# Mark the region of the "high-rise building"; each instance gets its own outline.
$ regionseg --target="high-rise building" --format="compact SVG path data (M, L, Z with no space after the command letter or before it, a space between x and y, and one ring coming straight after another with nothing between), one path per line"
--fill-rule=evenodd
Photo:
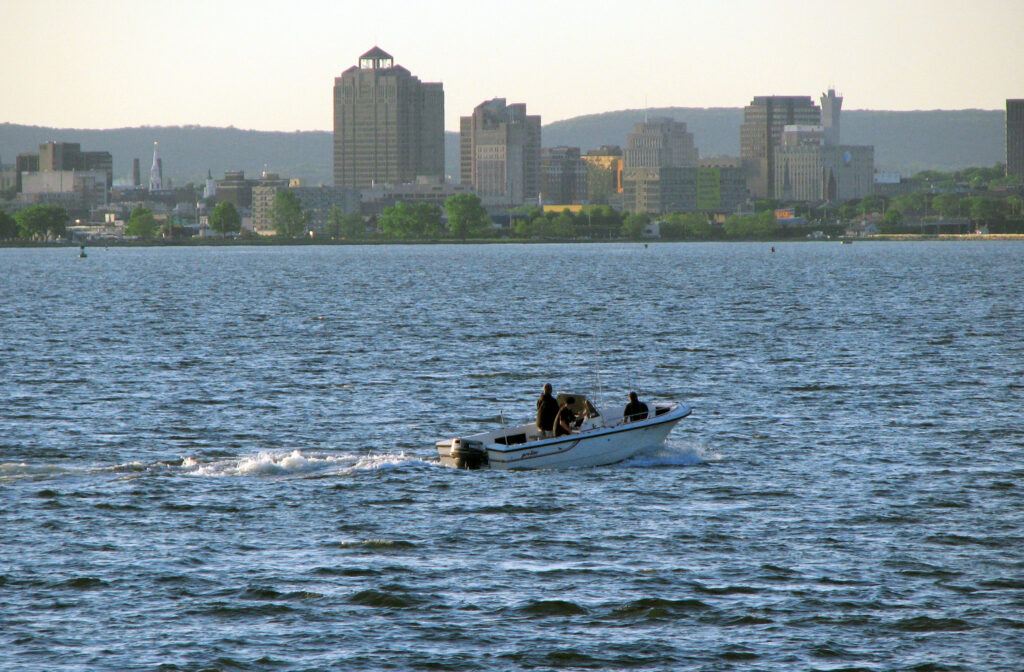
M874 146L851 146L828 143L828 128L821 126L803 126L793 125L784 127L780 146L775 149L775 187L771 197L789 201L841 201L863 198L874 192Z
M840 117L843 100L843 96L837 96L834 88L830 88L827 92L822 94L820 98L821 106L821 122L824 129L824 144L829 146L840 145Z
M1006 175L1024 175L1024 99L1006 99Z
M540 163L541 193L544 204L578 204L587 201L587 165L582 161L578 147L559 146L552 148L542 148Z
M105 187L108 191L113 185L113 160L109 151L81 151L80 143L54 142L40 144L38 153L21 154L17 157L16 168L18 172L17 181L18 190L21 191L21 173L26 172L94 171L99 171L106 174Z
M821 111L808 96L756 96L744 110L744 119L740 133L740 149L749 192L753 198L765 198L775 194L775 149L780 146L783 129L788 125L820 126L821 122Z
M393 57L377 46L359 57L358 64L344 71L334 84L334 184L339 187L368 188L378 184L400 184L414 182L418 176L444 176L444 97L442 83L423 83L402 66L395 65Z
M605 145L598 149L589 151L581 158L587 166L587 197L590 204L615 204L621 207L621 195L623 191L622 181L623 171L623 153L621 147Z
M516 206L538 198L540 190L541 119L539 115L527 115L525 103L507 105L505 99L497 98L482 103L475 108L472 115L460 118L460 178L463 185L470 185L485 205Z
M698 151L694 143L693 134L688 132L686 124L670 118L661 118L636 124L633 132L628 137L624 157L623 180L623 207L632 212L662 213L697 209L697 177Z
M748 200L745 177L739 159L727 157L714 157L716 158L701 159L697 171L697 209L703 212L732 212Z

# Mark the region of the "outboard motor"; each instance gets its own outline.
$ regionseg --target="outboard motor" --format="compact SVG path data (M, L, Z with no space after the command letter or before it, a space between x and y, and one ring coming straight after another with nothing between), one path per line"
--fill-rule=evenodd
M461 469L474 470L483 468L488 466L488 459L487 452L482 442L479 441L457 438L452 441L450 452L450 456L454 461L455 467Z

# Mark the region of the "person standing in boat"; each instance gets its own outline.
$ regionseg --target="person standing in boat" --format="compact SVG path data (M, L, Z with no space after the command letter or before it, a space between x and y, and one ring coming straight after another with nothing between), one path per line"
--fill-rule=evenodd
M629 422L647 419L649 412L648 406L639 400L636 391L629 391L629 402L626 406L624 412L624 418L626 422Z
M580 423L571 407L575 402L574 397L567 397L562 405L559 409L554 421L554 436L557 437L570 434L573 428L577 427Z
M556 416L559 410L558 404L556 400L552 395L552 386L547 382L543 387L543 392L537 401L537 413L536 420L537 428L542 432L542 436L549 436L553 430Z

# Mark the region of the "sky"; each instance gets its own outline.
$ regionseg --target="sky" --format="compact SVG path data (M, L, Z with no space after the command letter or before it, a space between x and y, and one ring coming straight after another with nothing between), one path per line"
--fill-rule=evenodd
M261 130L332 130L333 80L373 46L379 46L422 81L444 83L446 130L458 130L459 118L495 96L523 104L544 123L605 111L651 107L744 107L754 95L818 95L831 86L845 97L844 109L1005 109L1005 98L1024 98L1024 0L674 0L592 0L497 2L489 0L405 1L299 0L277 1L0 0L0 122L67 128L105 128L194 125Z

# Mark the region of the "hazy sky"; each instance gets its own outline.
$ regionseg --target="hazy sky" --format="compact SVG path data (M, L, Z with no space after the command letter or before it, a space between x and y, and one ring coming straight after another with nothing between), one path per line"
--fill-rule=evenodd
M332 130L332 80L376 43L422 80L444 82L447 130L458 130L458 118L493 96L524 103L546 123L584 114L639 107L743 107L755 95L818 95L832 84L845 96L845 109L1003 109L1007 97L1024 97L1024 0L720 0L700 1L596 0L496 2L480 0L354 2L350 0L236 1L194 0L0 0L0 122L79 128L191 124L265 130Z

